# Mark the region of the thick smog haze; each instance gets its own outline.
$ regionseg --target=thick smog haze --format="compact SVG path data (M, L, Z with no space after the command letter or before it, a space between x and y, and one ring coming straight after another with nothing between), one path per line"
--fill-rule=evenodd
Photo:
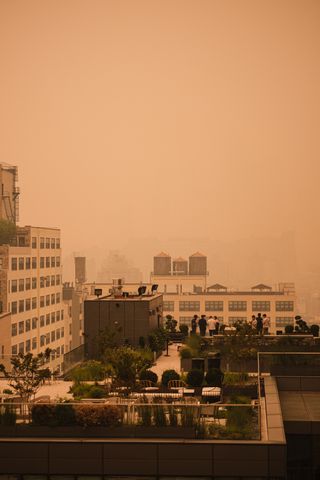
M0 92L1 162L18 165L21 194L20 224L61 227L67 275L71 276L70 258L76 251L95 261L94 273L109 250L120 250L146 276L152 266L152 256L165 249L174 256L187 256L198 249L207 254L213 277L235 284L255 282L259 275L253 265L265 257L268 265L262 273L261 281L303 281L304 272L312 270L319 275L318 244L320 225L319 215L320 141L320 3L316 0L225 1L149 0L39 1L5 0L0 3Z

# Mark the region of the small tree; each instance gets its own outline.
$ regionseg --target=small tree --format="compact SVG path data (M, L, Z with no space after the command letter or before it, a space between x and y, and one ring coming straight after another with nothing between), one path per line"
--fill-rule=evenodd
M166 314L166 320L165 324L166 330L167 330L171 333L177 332L176 331L176 327L178 322L174 319L172 315L168 314L167 316Z
M46 379L50 379L53 372L48 368L43 368L44 362L50 358L51 349L46 349L46 351L35 356L31 353L24 354L20 353L16 356L11 358L10 362L12 367L11 371L7 371L4 365L0 363L0 371L4 373L5 377L8 378L10 387L19 395L24 402L29 402L31 398L35 396L40 387Z
M8 220L2 219L0 221L0 245L6 244L10 244L15 236L16 234L16 225L12 222Z

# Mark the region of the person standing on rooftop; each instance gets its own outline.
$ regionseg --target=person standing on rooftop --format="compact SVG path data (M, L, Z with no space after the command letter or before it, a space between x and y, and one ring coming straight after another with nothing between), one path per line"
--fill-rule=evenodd
M201 318L199 320L198 325L199 323L200 334L201 336L205 336L206 334L207 322L206 317L205 315L201 315Z
M212 336L215 334L216 328L216 323L215 319L211 316L210 316L207 323L208 323L209 335Z

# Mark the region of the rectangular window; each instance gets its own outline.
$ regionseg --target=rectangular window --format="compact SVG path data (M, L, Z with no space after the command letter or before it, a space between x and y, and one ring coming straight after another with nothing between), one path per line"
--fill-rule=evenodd
M26 332L30 331L31 326L31 322L30 319L27 319L25 323L25 330Z
M233 325L237 322L245 322L247 321L247 317L234 316L230 316L228 319L228 324L232 326Z
M51 342L54 342L55 340L55 331L52 331L51 334Z
M179 324L182 325L182 324L186 325L190 327L191 325L191 321L193 317L191 316L180 316L179 319ZM71 325L70 326L71 328Z
M32 339L32 348L33 350L37 348L37 339L38 338L34 337Z
M30 257L26 257L25 262L25 267L28 271L30 269L31 265L31 259Z
M179 310L182 311L200 311L200 302L198 301L180 301L179 304Z
M19 330L19 334L23 334L24 332L24 321L20 321L18 325Z
M40 288L44 288L45 286L45 277L40 277Z
M36 289L37 287L37 279L38 278L34 277L32 279L32 289Z
M15 301L11 303L11 312L12 314L16 314L17 312L17 302Z
M30 278L26 278L25 281L25 290L30 290L31 286L31 280Z
M37 248L37 239L36 237L32 237L32 248L35 248L33 249Z
M32 300L32 309L36 309L37 307L37 297L33 297Z
M26 340L25 345L25 350L27 354L31 349L31 340Z
M33 317L32 320L32 329L36 329L37 327L37 323L38 319L35 317Z
M18 349L19 353L24 354L24 342L20 342L22 343L19 343L19 345Z
M16 336L17 334L17 323L15 323L11 325L11 334L12 336Z
M26 299L25 302L25 310L28 311L31 309L31 299L29 298L30 299Z
M46 316L42 315L40 317L40 327L44 327L45 323L45 317Z
M55 249L55 238L51 238L51 249Z
M45 335L41 335L40 340L40 347L43 347L45 344L46 337Z
M37 267L37 259L36 257L32 257L32 269L36 269Z
M61 330L61 338L65 337L64 336L64 327L62 327Z
M46 287L50 287L50 276L49 275L45 277Z
M12 280L11 283L11 291L12 293L17 292L17 280Z
M60 275L56 275L56 285L60 285Z
M45 305L44 296L40 296L40 308L44 307Z
M47 346L50 342L50 335L49 331L46 335L46 344Z
M247 309L247 302L245 301L228 301L229 311L246 311Z
M24 257L19 257L19 270L24 270Z
M25 307L24 303L24 300L19 300L19 313L25 312L24 311L24 305Z
M284 327L288 325L290 325L294 326L294 317L276 317L276 327Z
M46 244L45 242L46 249L49 249L50 247L50 238L46 238Z
M50 257L46 257L46 268L50 268Z
M40 257L40 268L43 269L45 265L45 257Z
M15 258L11 258L11 270L17 270L17 258L13 257Z
M61 348L61 353L63 356L64 352L64 345L62 345Z
M60 267L60 257L58 257L60 256L56 257L56 266L59 267Z
M61 298L60 293L56 293L56 303L59 304L61 300Z
M13 355L17 355L18 351L17 350L17 345L13 345L11 349L12 356Z
M50 314L46 314L46 325L50 325Z
M223 311L224 307L223 305L223 301L206 301L205 304L205 310L208 311Z
M259 312L263 312L270 311L270 301L252 301L252 311Z
M56 339L59 340L60 338L60 329L57 329L56 332Z
M60 240L58 237L56 240L56 249L60 249Z
M55 304L55 294L51 294L51 305Z
M51 323L55 323L55 312L52 312L51 315Z
M19 279L19 292L24 291L24 279Z
M51 257L51 267L55 267L55 257Z
M61 310L61 320L65 319L64 318L64 312L65 311Z
M292 301L276 301L276 311L294 311L294 302Z
M170 312L174 311L174 301L164 301L163 304L163 311L172 311Z
M44 244L45 246L44 241L44 237L40 237L40 249L44 249Z
M55 275L52 275L51 278L51 286L55 286Z

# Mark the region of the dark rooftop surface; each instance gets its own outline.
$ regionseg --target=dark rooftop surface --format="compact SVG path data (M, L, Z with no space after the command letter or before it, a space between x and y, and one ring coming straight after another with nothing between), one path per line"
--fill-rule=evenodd
M320 422L320 392L286 391L280 391L279 393L283 419L286 422L298 421L307 422Z

